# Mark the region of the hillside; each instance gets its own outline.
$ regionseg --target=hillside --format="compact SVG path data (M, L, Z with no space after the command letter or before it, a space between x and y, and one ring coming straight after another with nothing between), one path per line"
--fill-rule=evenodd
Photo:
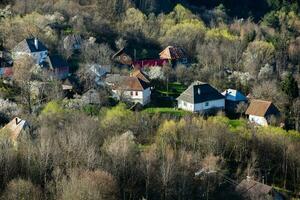
M4 128L0 128L0 199L51 200L102 200L179 199L272 199L276 197L284 199L300 199L300 191L300 3L296 0L105 0L4 0L0 2L0 125Z

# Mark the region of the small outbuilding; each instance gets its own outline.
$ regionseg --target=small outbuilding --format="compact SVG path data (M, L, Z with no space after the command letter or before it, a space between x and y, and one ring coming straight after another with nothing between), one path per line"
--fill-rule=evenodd
M247 97L241 92L237 90L233 89L226 89L222 94L225 98L225 107L227 112L233 113L235 112L238 105L238 104L243 103L247 103Z
M249 121L262 126L268 126L272 120L272 119L276 119L280 116L280 112L278 109L272 102L268 101L254 99L252 100L251 100L250 104L246 112L246 115L249 117Z
M253 200L278 200L282 200L285 198L284 197L281 193L277 192L274 188L270 186L253 180L249 177L247 177L247 179L242 180L240 184L237 185L236 189L237 193L238 191L242 197L246 199Z

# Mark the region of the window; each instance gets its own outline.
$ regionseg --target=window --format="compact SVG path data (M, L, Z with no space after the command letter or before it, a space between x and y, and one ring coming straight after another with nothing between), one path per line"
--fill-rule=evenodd
M209 102L205 102L205 107L208 107L209 106Z
M187 103L185 102L182 104L185 106L187 106Z
M132 92L131 90L130 95L133 96L133 91Z
M136 91L136 96L138 96L138 91Z

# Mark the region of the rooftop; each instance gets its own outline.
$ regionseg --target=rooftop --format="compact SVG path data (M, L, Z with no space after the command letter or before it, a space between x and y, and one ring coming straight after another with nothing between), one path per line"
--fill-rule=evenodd
M14 50L12 51L19 52L23 52L32 53L36 52L47 51L47 49L45 45L39 40L37 38L37 46L36 48L35 41L36 38L28 38L30 39L25 39L15 46Z
M180 100L195 104L213 100L224 99L224 96L221 94L213 87L207 83L196 81L189 86L177 99Z
M264 117L268 115L275 115L279 114L279 110L276 107L272 102L268 101L254 99L252 100L251 100L250 104L246 112L247 115L253 115L257 116Z

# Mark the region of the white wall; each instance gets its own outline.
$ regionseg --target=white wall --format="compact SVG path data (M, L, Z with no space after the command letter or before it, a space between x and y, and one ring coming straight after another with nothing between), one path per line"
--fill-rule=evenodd
M200 112L205 111L211 109L217 108L218 109L224 109L225 107L225 99L221 99L217 100L209 101L197 104L194 104L186 102L179 100L178 103L178 108L189 111L194 112Z
M188 111L194 112L194 104L179 100L178 103L178 108Z
M211 109L217 108L221 109L225 108L225 99L218 99L220 100L216 100L204 102L203 103L195 104L194 112L195 110L195 112L199 112Z
M37 64L39 64L46 60L48 53L48 51L42 51L40 52L29 53L19 52L15 52L13 56L15 58L13 59L18 59L20 57L25 55L32 56L36 63Z
M145 89L147 90L141 91L126 91L112 90L114 97L118 98L119 99L121 95L125 98L132 102L139 103L143 105L145 105L149 103L151 99L151 92L150 88Z
M268 122L267 122L266 118L258 116L253 115L249 115L249 121L252 122L253 122L259 125L264 126L268 126Z

